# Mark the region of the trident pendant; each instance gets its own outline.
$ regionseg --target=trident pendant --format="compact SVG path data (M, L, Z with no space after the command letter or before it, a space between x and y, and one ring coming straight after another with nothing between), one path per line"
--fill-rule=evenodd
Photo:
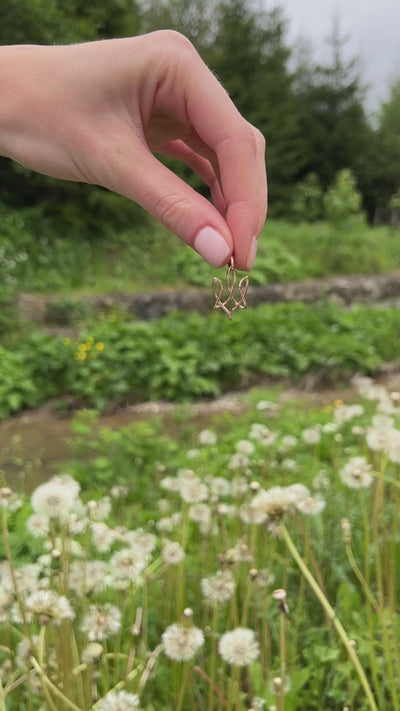
M236 286L237 279L233 256L231 261L228 267L226 276L227 292L226 298L222 300L224 289L222 281L218 278L214 277L212 284L215 301L214 308L223 310L231 321L234 312L238 309L246 309L247 305L246 298L249 282L248 276L243 277Z

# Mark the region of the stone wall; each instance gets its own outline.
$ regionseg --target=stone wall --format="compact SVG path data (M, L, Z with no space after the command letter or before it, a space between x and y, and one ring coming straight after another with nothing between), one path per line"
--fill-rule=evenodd
M18 301L18 307L23 317L41 324L66 326L72 323L77 316L95 310L106 312L118 310L126 312L140 320L148 320L161 317L174 310L189 311L197 311L204 314L209 313L213 306L212 289L207 290L163 291L165 292L94 295L75 300L64 297L53 298L26 294L20 294ZM351 276L249 287L247 298L249 307L266 303L299 302L310 303L329 300L347 306L353 303L400 304L400 272L387 275Z

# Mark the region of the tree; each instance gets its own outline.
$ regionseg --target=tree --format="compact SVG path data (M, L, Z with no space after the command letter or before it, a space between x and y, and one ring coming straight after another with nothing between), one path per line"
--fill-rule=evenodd
M307 147L307 158L298 176L300 179L310 172L316 173L325 189L332 183L336 174L343 168L350 168L356 176L357 182L364 195L367 193L370 170L367 164L371 154L370 149L373 133L368 123L363 105L363 90L355 59L349 60L344 59L345 38L341 35L338 22L335 21L329 43L331 58L328 63L314 67L309 64L298 67L296 88L299 101L299 118L303 139Z
M378 119L376 160L375 181L374 185L377 198L378 211L382 211L389 207L389 203L392 197L400 188L400 75L392 85L388 100L381 105Z
M293 92L293 77L288 68L290 51L285 42L286 23L280 10L266 11L248 0L221 0L216 10L216 31L213 43L206 54L208 62L245 118L260 129L266 139L269 176L270 209L276 214L284 212L289 201L294 179L302 166L303 156L298 121L297 102Z

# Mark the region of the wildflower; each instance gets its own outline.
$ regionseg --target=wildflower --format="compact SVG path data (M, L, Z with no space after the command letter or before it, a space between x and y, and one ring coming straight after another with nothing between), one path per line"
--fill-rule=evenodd
M289 494L288 487L273 487L268 490L260 489L251 502L250 507L262 512L271 518L280 518L292 508L293 504L293 496Z
M35 537L45 537L49 532L49 520L48 516L37 513L33 513L26 521L26 526L30 534Z
M228 468L231 470L240 469L246 469L249 463L249 459L248 455L242 452L238 452L233 454L228 464Z
M14 569L14 577L19 590L24 591L25 594L36 590L38 586L38 582L41 571L40 565L35 563L33 564L26 564L18 568ZM0 580L3 587L6 592L14 593L14 585L8 562L4 562L3 566L0 569Z
M230 496L231 492L231 482L227 479L223 477L210 477L208 481L211 496L213 500L222 497Z
M264 569L260 569L256 571L256 575L254 579L259 588L263 588L272 586L275 581L275 576L272 572L265 568Z
M330 483L330 481L327 475L326 470L323 469L322 468L314 478L312 483L314 488L318 490L319 489L325 489L329 487Z
M311 445L319 444L321 437L320 429L317 425L316 427L312 427L304 429L302 433L302 438L305 443Z
M200 450L196 448L190 448L186 453L187 458L190 459L195 459L199 456L200 452Z
M65 519L73 508L76 501L76 495L73 489L54 479L37 487L34 491L31 498L31 504L34 512L46 516L51 519Z
M264 523L268 519L267 514L263 511L247 505L239 508L239 516L242 521L246 524L253 525L260 525Z
M325 508L326 504L324 500L318 497L310 496L296 503L296 508L302 513L308 515L315 515L321 512Z
M340 404L335 408L334 415L334 422L339 426L345 422L356 417L362 416L364 413L364 408L361 404L348 405Z
M162 550L161 554L163 561L169 565L177 565L183 560L185 556L185 552L181 545L177 542L171 541L165 538L162 542Z
M278 695L281 693L282 683L282 678L279 676L275 676L271 681L270 686L270 690L272 694ZM284 683L284 690L286 694L289 691L291 686L290 678L286 675Z
M189 519L197 523L202 524L209 524L211 519L211 510L209 506L204 503L198 503L190 506L188 514Z
M184 623L175 623L166 628L162 636L162 641L164 646L164 650L167 657L175 661L187 661L193 658L204 643L204 636L202 630L194 626L188 626Z
M59 595L54 590L40 590L35 592L25 600L25 604L28 611L39 618L40 624L44 625L49 624L59 625L63 620L74 619L75 615L69 602L65 596Z
M208 487L197 477L192 478L184 478L180 483L179 491L182 499L188 503L197 503L206 500L208 497Z
M125 497L127 496L129 492L129 488L128 486L120 485L116 485L112 487L111 486L110 493L111 497L114 498L120 498Z
M237 453L243 454L246 455L251 455L254 453L255 449L254 445L251 441L247 440L241 440L236 443L236 447L235 448Z
M227 570L223 571L218 571L215 576L208 578L203 578L201 582L201 587L203 595L209 602L213 603L226 602L232 597L236 586L231 572Z
M96 501L92 500L87 503L87 509L88 515L91 521L100 521L107 518L111 511L111 502L110 497L106 496Z
M22 502L21 497L14 493L13 493L11 489L7 487L0 487L0 508L7 509L10 511L14 511L22 507Z
M106 694L107 695L96 704L96 711L137 711L139 708L139 698L137 694L133 694L123 691L119 691L115 692L111 691Z
M99 553L104 553L109 551L116 540L118 540L118 536L115 531L108 526L103 522L100 521L91 523L90 530L91 528L92 539L94 546Z
M70 566L68 580L68 587L77 595L81 597L96 592L103 590L105 586L106 576L108 572L108 566L104 561L94 560L88 561L73 561Z
M226 551L225 555L227 562L231 563L244 562L253 562L253 557L250 550L248 545L243 541L239 541L234 547L230 548Z
M109 603L90 605L87 612L82 619L81 627L81 631L85 633L90 641L96 641L100 642L107 639L118 632L121 626L121 612L117 607Z
M96 350L100 352L104 350L104 343L102 342L97 342L95 346Z
M298 464L294 459L286 457L282 460L281 465L282 469L286 470L287 471L298 472L300 468Z
M169 477L164 477L160 482L160 488L164 489L164 490L172 492L176 492L179 491L179 481L178 479L174 477L168 476Z
M132 548L135 551L139 554L146 555L151 554L156 547L157 539L156 535L148 532L143 531L143 529L138 529L126 532L123 536L125 542L129 544Z
M388 450L388 459L393 463L400 464L400 430L393 430L389 441Z
M96 642L90 642L82 651L81 658L82 664L93 664L99 662L104 651L103 647L100 643Z
M279 449L280 453L285 453L296 446L298 441L296 437L292 435L288 434L289 435L284 435L281 440L281 443Z
M110 570L116 579L128 581L134 583L138 582L139 578L147 563L148 556L144 552L139 553L136 549L134 552L131 548L123 548L112 555L110 559Z
M279 407L277 404L271 401L267 400L262 400L257 402L256 407L257 411L265 411L269 413L274 414L278 411Z
M251 664L259 655L259 646L256 640L254 630L239 627L222 635L219 641L218 647L220 655L225 662L234 666L242 667Z
M363 456L357 456L352 458L351 458L339 473L344 484L349 487L354 489L367 488L372 484L373 478L370 473L372 467Z
M20 640L17 645L15 661L18 667L26 668L31 666L30 658L32 657L33 653L32 644L37 645L39 641L39 636L33 636L31 641L29 638L25 637Z
M215 445L217 441L217 437L215 433L211 430L207 429L203 429L203 430L199 432L198 437L199 444L204 445Z
M289 608L287 604L287 594L285 589L279 588L272 593L272 597L276 600L280 613L287 615L289 612Z

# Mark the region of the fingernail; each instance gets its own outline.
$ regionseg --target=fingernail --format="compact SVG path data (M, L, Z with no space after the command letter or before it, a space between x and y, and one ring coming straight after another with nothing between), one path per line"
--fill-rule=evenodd
M250 246L248 258L247 263L247 269L250 270L253 266L255 259L257 251L258 243L257 237L253 236Z
M222 235L210 226L206 226L199 230L194 240L194 248L202 257L214 267L219 267L226 263L231 250Z

